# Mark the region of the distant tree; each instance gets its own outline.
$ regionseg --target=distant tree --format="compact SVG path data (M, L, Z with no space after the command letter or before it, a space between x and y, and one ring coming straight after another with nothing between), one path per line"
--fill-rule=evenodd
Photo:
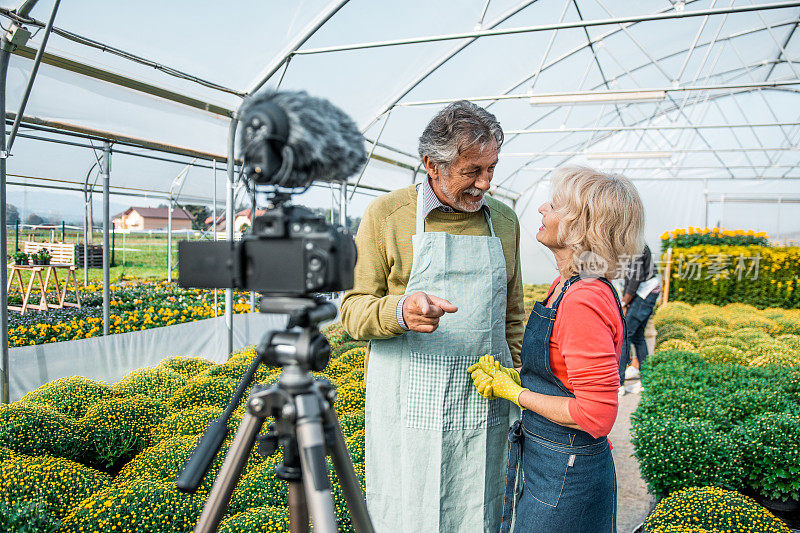
M44 221L42 217L34 213L30 213L26 219L26 224L33 225L39 225L43 223Z
M7 213L6 214L6 224L15 224L20 221L20 214L18 209L15 205L11 204L6 204Z
M362 217L351 217L347 216L347 229L351 234L355 235L358 229ZM331 219L331 210L328 208L318 208L309 208L314 212L323 216L324 216L326 222L330 223ZM339 224L339 210L333 210L333 224Z
M201 205L184 205L183 208L193 217L192 228L198 230L205 229L206 225L205 220L212 214L208 207Z
M348 230L351 234L355 235L357 232L361 221L361 217L348 217Z
M55 212L43 218L44 223L54 225L60 225L64 219L59 212Z

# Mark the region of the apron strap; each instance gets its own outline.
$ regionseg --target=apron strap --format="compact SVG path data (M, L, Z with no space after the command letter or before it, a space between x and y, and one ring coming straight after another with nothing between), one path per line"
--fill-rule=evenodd
M425 184L423 183L417 187L417 196L416 219L416 234L421 235L424 231L425 220L424 207L424 188Z
M491 216L490 211L487 204L484 208L482 205L481 209L483 210L490 232L491 236L494 237L496 236L495 233L491 219Z
M509 430L508 443L508 461L506 479L506 485L503 504L503 512L500 533L510 533L511 524L516 505L516 483L517 483L524 438L520 421L516 420Z
M424 189L425 185L424 183L417 186L416 227L416 234L421 235L425 230L424 197ZM487 204L485 208L481 206L492 237L496 237L495 231L491 219L491 215Z

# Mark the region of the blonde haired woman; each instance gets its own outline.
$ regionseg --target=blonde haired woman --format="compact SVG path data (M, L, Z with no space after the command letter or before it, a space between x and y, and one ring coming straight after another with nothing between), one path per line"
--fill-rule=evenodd
M555 255L559 275L545 300L535 304L526 327L521 354L522 366L519 371L501 366L487 355L469 369L475 386L484 397L508 399L523 408L522 420L511 427L509 461L502 533L509 532L516 502L515 532L616 532L616 479L607 436L616 420L619 382L618 366L622 349L627 350L624 318L618 297L607 278L616 276L622 260L632 257L642 249L644 216L642 204L636 189L628 179L581 167L559 169L554 175L552 200L539 207L543 223L535 237ZM514 490L518 467L523 471L518 483L521 493L517 501Z

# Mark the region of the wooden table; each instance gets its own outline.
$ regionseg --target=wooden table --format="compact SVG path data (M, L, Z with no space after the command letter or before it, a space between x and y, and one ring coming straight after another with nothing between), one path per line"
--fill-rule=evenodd
M24 265L8 264L11 270L8 280L7 293L16 278L20 292L23 296L22 306L8 305L9 310L20 311L23 315L28 309L47 310L51 308L81 307L80 296L75 275L76 267L68 264L32 265ZM47 301L47 290L52 276L58 297L58 303L52 304ZM71 279L77 303L66 302L65 299L69 286ZM31 271L31 276L25 289L22 277L21 271ZM62 287L59 281L58 270L66 270L66 278ZM38 304L31 304L32 292L38 293L40 300ZM38 288L34 291L34 285L38 280ZM47 271L43 280L42 271Z

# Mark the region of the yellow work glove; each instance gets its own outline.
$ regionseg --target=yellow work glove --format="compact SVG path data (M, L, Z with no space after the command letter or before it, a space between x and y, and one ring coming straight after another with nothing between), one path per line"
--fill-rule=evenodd
M480 368L483 372L491 375L494 371L498 370L507 374L517 385L521 385L521 379L519 373L513 368L503 366L490 355L484 355L479 359L478 363L474 364L468 368L468 372L472 373L476 368Z
M523 390L529 390L522 387L519 374L515 369L501 366L491 355L484 355L478 362L467 369L470 373L475 387L481 395L489 399L503 398L513 402L519 406L518 397Z
M486 374L478 367L471 373L473 384L481 395L488 399L495 399L496 397L492 393L490 385L492 380L492 378Z
M485 355L479 359L479 362L472 365L466 371L470 373L473 380L473 383L480 394L488 399L495 399L496 397L491 392L491 386L487 390L486 386L491 384L491 377L484 372L480 363L485 360L486 357L491 357L491 356ZM520 384L519 374L513 369L503 369L506 370L510 370L513 379L519 384ZM487 361L483 364L487 369L492 368L502 368L497 362L497 365L493 365ZM493 356L491 360L494 361Z

